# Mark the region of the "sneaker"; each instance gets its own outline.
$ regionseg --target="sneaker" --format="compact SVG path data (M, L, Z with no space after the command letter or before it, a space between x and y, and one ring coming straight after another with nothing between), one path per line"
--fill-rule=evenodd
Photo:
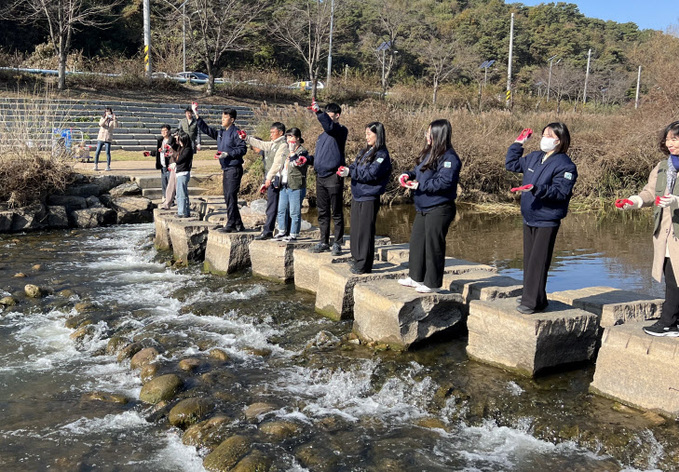
M110 167L106 167L105 171L106 170L107 171L111 171L111 168Z
M425 285L421 284L416 287L416 291L419 293L437 293L438 291L438 289L434 288L430 288Z
M283 241L289 242L293 242L297 240L297 235L293 234L291 234L283 238Z
M98 165L97 167L96 165L93 167L93 171L99 171Z
M330 250L330 246L326 243L320 242L319 243L313 246L309 249L309 252L316 253L326 252Z
M398 283L403 286L415 288L419 287L421 285L420 283L415 281L409 277L402 279L398 279Z
M659 321L650 326L643 328L643 331L647 334L655 336L679 337L679 329L675 326L665 326Z
M272 239L276 241L281 241L285 240L285 233L281 232L278 232L278 233L274 235Z
M334 256L339 256L342 254L342 250L340 244L338 243L333 243L331 250L331 254Z

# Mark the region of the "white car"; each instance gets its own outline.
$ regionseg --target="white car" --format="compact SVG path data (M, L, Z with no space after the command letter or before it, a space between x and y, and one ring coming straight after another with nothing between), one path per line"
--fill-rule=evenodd
M313 86L313 82L311 81L300 81L293 83L290 87L290 88L295 89L301 89L309 91L312 90ZM317 89L323 89L324 85L321 81L317 81Z

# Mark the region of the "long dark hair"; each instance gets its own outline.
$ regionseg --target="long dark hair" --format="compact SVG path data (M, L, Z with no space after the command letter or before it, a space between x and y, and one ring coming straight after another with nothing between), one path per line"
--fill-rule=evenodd
M191 136L186 133L180 133L179 138L179 142L183 148L191 148L192 150L192 142L190 137Z
M663 133L659 142L659 147L662 152L667 155L671 154L669 150L666 145L666 142L668 135L679 136L679 121L675 121L668 125L665 129Z
M372 163L376 157L376 154L378 150L386 147L386 138L384 125L380 122L372 122L365 126L368 129L376 135L375 145L371 146L366 146L360 153L359 161L365 163Z
M566 153L570 146L570 140L571 140L569 131L567 127L564 123L560 122L554 122L547 125L543 128L543 134L546 129L550 128L554 134L559 140L559 144L557 146L554 150L554 153Z
M105 118L108 112L111 112L109 113L113 114L112 108L110 107L105 107L105 108L103 115L101 116Z
M446 118L433 121L429 126L431 139L431 144L427 144L420 153L417 160L417 165L426 160L426 162L420 170L425 171L431 169L436 169L441 158L449 149L453 149L452 142L452 127L450 122Z

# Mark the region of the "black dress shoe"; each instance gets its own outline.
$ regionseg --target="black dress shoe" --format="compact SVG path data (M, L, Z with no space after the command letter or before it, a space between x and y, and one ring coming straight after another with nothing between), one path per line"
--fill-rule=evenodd
M237 225L235 228L235 232L245 232L246 230L247 229L243 226L245 225Z
M267 240L272 238L272 235L263 233L262 233L253 238L256 240Z
M350 268L350 272L353 274L360 275L365 274L370 272L368 271L362 270L357 268L356 266L352 265Z
M221 231L226 233L230 233L234 232L234 229L232 227L224 226L221 230Z
M520 313L528 315L529 314L533 314L537 311L536 310L523 305L519 305L516 309Z

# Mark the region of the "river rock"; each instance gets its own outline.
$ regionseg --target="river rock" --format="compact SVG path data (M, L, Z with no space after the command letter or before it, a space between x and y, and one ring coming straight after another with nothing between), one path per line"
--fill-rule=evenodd
M11 231L13 219L14 219L14 211L0 211L0 233L6 233Z
M269 471L273 463L273 459L259 450L254 450L238 462L231 470L233 472L256 472Z
M88 207L87 201L84 197L67 195L52 195L47 198L48 205L58 206L62 206L66 208L67 212L71 212L76 210L89 208Z
M47 216L46 221L47 225L51 228L65 228L69 227L69 220L67 211L66 207L62 206L50 205L52 206L47 206Z
M108 393L108 392L95 391L87 393L82 396L82 400L87 401L98 401L108 403L126 404L129 400L124 395Z
M159 370L159 365L156 363L152 363L146 365L142 367L140 374L140 379L143 385L147 383L156 376Z
M204 468L212 472L224 472L231 471L234 466L249 452L252 443L251 440L244 436L240 435L235 435L225 440L209 454L204 458L203 463Z
M117 211L117 224L129 224L144 223L152 221L153 215L153 204L151 200L145 197L119 197L111 199L111 207Z
M57 292L57 296L58 296L62 298L69 299L78 295L71 289L64 289Z
M169 422L174 426L184 429L202 420L213 408L213 403L204 398L188 398L183 400L182 400L173 407L169 414Z
M135 196L139 196L142 194L142 190L137 182L129 182L117 186L111 189L108 193L113 197Z
M255 207L251 204L252 205L244 207L240 209L241 218L244 224L248 228L256 228L264 225L266 221L266 214Z
M5 296L0 299L0 305L7 307L8 306L15 306L17 303L16 299L11 296Z
M248 268L251 264L250 259L249 244L257 234L253 232L229 233L225 233L215 228L208 231L207 241L206 246L204 268L206 272L222 275L231 273Z
M26 278L27 276L26 274L22 272L18 272L13 275L14 278Z
M47 211L45 206L39 203L19 208L14 210L14 216L12 220L12 225L10 230L13 232L41 229L47 227Z
M128 344L119 350L117 358L118 362L121 362L127 359L131 358L138 352L145 347L138 342L134 342L129 344Z
M107 225L116 224L116 213L114 210L107 208L89 208L87 209L77 210L71 213L72 225L79 228L92 228Z
M44 291L39 287L35 285L31 284L26 284L24 288L25 295L31 298L39 298L43 296L44 295Z
M75 304L74 308L77 312L81 314L84 313L91 312L97 309L97 306L92 302L88 300L84 300L86 301L79 302Z
M68 187L63 193L66 195L86 197L93 195L98 196L108 192L115 187L129 181L128 177L109 174L110 175L104 175L93 178L81 175L76 182Z
M232 419L223 415L219 415L207 420L200 422L189 427L182 436L182 440L183 444L196 447L213 449L222 442L224 437L227 433L228 427L231 423Z
M130 368L134 370L141 368L146 365L152 362L159 356L159 352L155 348L151 347L147 347L137 352L131 359L130 364Z
M140 395L140 400L144 402L153 404L172 399L177 392L183 387L183 381L175 374L167 374L155 378L143 385Z
M86 198L87 207L90 208L100 208L105 207L105 206L97 196L90 196Z
M213 348L215 349L210 350L209 355L208 353L209 358L224 362L228 361L230 357L229 356L224 350L217 348Z
M200 359L194 358L186 358L179 361L178 366L181 370L188 372L192 372L199 368L201 363Z
M107 343L106 349L105 351L107 355L112 355L116 354L125 346L130 344L130 340L122 336L114 335L109 340Z
M250 405L245 409L244 413L247 420L250 421L255 419L259 416L277 410L278 408L277 406L269 403L259 402Z
M295 455L302 465L304 467L310 470L321 472L328 472L334 470L338 461L337 457L333 453L330 449L319 444L305 444L295 449Z
M293 422L287 421L274 421L261 424L259 428L261 432L274 439L281 441L297 436L302 430L301 426Z

